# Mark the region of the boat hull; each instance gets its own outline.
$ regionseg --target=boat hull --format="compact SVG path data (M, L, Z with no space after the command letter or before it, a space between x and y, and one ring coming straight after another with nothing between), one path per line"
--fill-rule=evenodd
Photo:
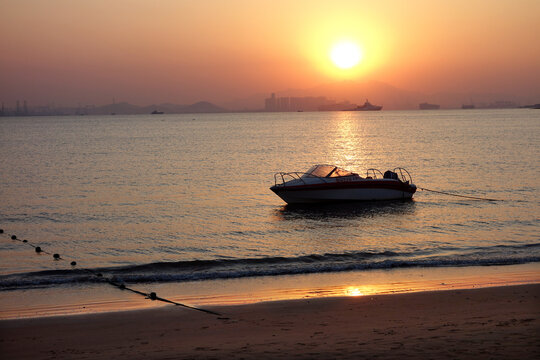
M287 186L272 186L270 189L283 200L289 204L302 204L332 202L359 201L398 200L411 199L416 190L416 186L395 180L376 180L351 183L336 183L313 185Z

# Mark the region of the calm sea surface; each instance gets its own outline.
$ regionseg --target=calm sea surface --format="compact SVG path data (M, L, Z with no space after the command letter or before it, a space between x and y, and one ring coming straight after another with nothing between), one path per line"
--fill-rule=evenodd
M416 111L281 113L0 118L0 229L0 290L63 286L96 281L89 273L72 269L68 262L76 260L79 268L98 269L105 275L127 283L181 281L273 275L419 266L428 267L516 264L540 261L540 110L514 109L508 110ZM366 203L289 208L270 189L275 171L304 171L317 162L333 164L364 174L368 168L391 169L401 166L409 170L416 186L448 192L503 200L495 202L469 200L419 190L409 202ZM12 234L50 253L59 253L66 261L53 261L49 254L37 255L29 244L10 240Z

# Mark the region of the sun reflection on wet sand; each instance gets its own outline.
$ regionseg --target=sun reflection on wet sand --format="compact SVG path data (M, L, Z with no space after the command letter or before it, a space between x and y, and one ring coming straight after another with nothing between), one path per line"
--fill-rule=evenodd
M344 292L344 295L349 296L354 296L352 297L359 296L363 296L364 294L364 293L361 289L357 287L350 286L346 288Z
M240 279L222 282L220 286L202 289L198 287L191 290L187 283L183 286L184 296L177 296L175 300L200 305L229 305L244 304L265 301L275 301L308 298L373 295L474 288L523 284L540 282L540 264L533 263L522 265L510 266L472 267L468 269L454 268L426 269L416 268L389 270L375 270L367 272L353 272L284 276L278 281L272 278L263 278ZM228 291L223 291L225 286ZM198 286L194 283L189 285Z
M330 273L311 275L296 275L276 277L255 277L251 278L177 283L147 284L138 286L153 290L161 297L192 306L231 305L239 305L259 302L330 297L351 297L429 291L451 290L525 284L540 283L540 264L533 263L524 265L457 268L440 268L430 269L416 268L359 272ZM36 298L31 293L40 291L29 289L24 300L0 296L0 319L114 311L146 308L166 305L159 302L151 302L137 295L125 293L112 288L96 286L85 288L72 287L53 290L56 295Z

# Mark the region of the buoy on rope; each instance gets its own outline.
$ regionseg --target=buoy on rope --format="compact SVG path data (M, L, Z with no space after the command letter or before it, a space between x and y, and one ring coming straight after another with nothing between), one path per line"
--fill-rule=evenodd
M147 293L133 289L128 287L122 283L119 284L110 279L104 278L105 281L112 285L117 287L122 290L128 290L130 291L146 297L147 299L156 300L184 307L190 309L199 311L214 315L220 316L220 314L212 311L198 308L186 305L179 303L166 299L158 297L155 292ZM51 254L43 250L42 250L40 246L35 246L29 243L30 246L34 247L35 252L39 254L39 253L43 252L47 254ZM98 277L102 278L104 277L102 273L97 273L90 269L82 269ZM58 253L54 253L52 257L56 260L63 260ZM16 235L11 235L11 240L18 240ZM70 265L74 266L77 265L76 261L71 261ZM24 243L28 243L27 239L19 240ZM4 229L0 229L0 234L4 233ZM229 319L227 318L219 318L222 319ZM9 234L6 235L10 236Z

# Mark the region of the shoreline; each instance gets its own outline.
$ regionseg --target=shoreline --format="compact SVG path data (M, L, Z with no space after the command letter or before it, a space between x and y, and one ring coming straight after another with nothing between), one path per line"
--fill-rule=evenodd
M197 307L239 305L285 300L310 299L333 297L346 297L466 289L527 284L540 284L540 262L516 265L426 268L410 268L277 276L243 278L224 280L210 280L179 283L138 284L131 286L147 293L154 292L160 297L191 306ZM91 286L74 286L45 289L16 290L0 292L0 320L100 313L112 313L121 311L167 307L173 305L157 301L151 301L142 296L103 284L95 284Z
M223 315L215 316L174 306L142 310L0 321L1 349L6 358L29 359L69 358L114 359L203 359L211 358L256 359L283 356L305 359L404 358L438 358L513 359L534 358L540 356L540 283L464 290L434 291L386 295L372 295L263 302L245 305L208 307Z

